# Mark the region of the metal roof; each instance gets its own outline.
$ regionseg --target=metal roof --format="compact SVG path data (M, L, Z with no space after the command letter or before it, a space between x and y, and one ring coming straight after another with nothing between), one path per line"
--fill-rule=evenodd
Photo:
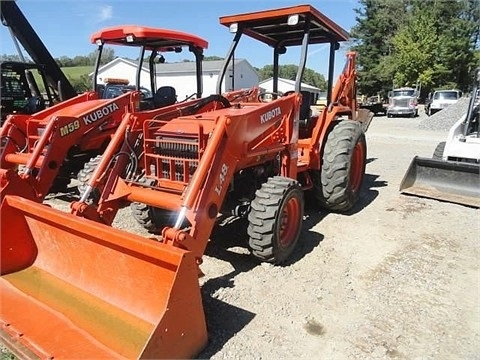
M288 46L297 46L302 44L305 26L308 21L310 21L310 39L309 43L312 44L347 41L349 37L348 32L310 5L299 5L277 9L220 17L220 23L228 27L234 23L238 23L239 29L243 29L243 33L247 35L271 46L279 45ZM299 20L297 24L293 25L288 24L289 15L299 14Z
M170 63L156 64L156 71L157 75L160 74L183 73L195 73L196 69L196 63L193 61L188 61L184 62L178 62ZM212 72L216 73L220 71L222 67L224 60L211 60L209 61L202 61L202 72L205 73ZM99 72L109 67L113 64L119 62L124 62L134 67L138 66L136 62L128 59L122 58L116 58L110 62L100 67ZM249 62L244 59L235 59L235 66L243 62ZM144 64L142 69L148 72L149 70L148 64ZM95 72L91 72L88 76L92 76Z
M189 61L187 62L180 62L170 63L156 64L156 73L159 74L186 72L196 72L196 63L193 61ZM210 61L202 61L202 72L218 72L221 70L224 60L214 60ZM235 65L240 63L246 61L245 59L235 59Z

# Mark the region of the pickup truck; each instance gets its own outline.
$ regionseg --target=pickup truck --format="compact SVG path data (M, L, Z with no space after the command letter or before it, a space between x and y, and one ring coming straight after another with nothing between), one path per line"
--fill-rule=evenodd
M462 92L459 90L453 89L451 90L438 90L429 96L426 102L425 107L425 111L428 116L430 116L439 111L455 103L462 97Z

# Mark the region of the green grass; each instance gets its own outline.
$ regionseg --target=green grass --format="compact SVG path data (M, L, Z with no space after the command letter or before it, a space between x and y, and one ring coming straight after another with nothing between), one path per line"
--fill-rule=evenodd
M78 66L76 67L65 67L61 68L62 72L66 75L67 79L68 79L73 83L81 78L81 76L91 74L94 70L94 66ZM42 83L41 77L37 71L33 71L34 77L36 82L40 89L40 91L44 91L43 81Z
M0 352L1 356L0 359L3 360L15 360L17 359L7 348L2 345L0 347Z
M62 72L67 76L67 78L75 80L75 79L79 79L82 75L87 75L94 71L94 67L92 66L80 66L76 67L65 67L61 68ZM40 83L41 83L41 79L39 74L35 71L34 72L35 80Z
M74 79L78 79L83 75L87 75L92 72L94 71L94 66L79 66L77 67L73 67L61 68L61 69L65 74L68 78Z

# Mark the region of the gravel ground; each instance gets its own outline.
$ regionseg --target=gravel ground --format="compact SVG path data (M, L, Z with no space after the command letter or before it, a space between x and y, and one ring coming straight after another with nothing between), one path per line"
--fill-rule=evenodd
M342 215L323 212L308 203L300 241L289 262L282 267L259 263L251 257L246 247L247 238L244 221L227 222L215 229L207 248L202 269L205 275L200 281L209 334L209 344L197 358L227 359L480 359L479 254L479 210L459 205L399 194L398 187L414 155L431 157L437 143L445 139L448 129L438 129L436 121L444 123L451 116L444 110L427 119L422 108L418 118L389 118L383 116L375 117L367 133L368 159L364 189L359 203L349 215ZM125 208L116 218L114 226L128 231L145 234ZM60 209L69 209L65 195L50 198L47 203Z
M427 116L423 116L423 120L420 121L419 128L424 129L431 130L448 131L452 125L453 126L455 122L459 120L461 116L467 112L470 98L463 97L460 100L446 108L436 113L429 117Z

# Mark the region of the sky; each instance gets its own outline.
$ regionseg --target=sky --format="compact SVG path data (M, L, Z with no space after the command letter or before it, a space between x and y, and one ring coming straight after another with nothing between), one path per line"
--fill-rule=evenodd
M219 17L222 16L303 4L310 4L349 32L356 23L354 9L359 7L357 0L318 0L314 1L270 0L126 0L17 0L18 6L47 48L53 57L87 55L95 51L96 46L90 42L91 34L105 27L117 25L139 25L171 29L191 33L203 38L209 42L209 48L204 52L205 56L225 56L233 38L226 27L219 24ZM272 64L272 50L266 46L254 41L245 43L241 41L235 56L247 59L249 63L258 68ZM328 71L327 66L328 62L329 46L324 44L310 47L307 62L307 67L327 76ZM0 24L0 54L17 54L8 29ZM299 63L299 53L293 48L281 57L281 65ZM336 76L343 67L347 45L337 50L335 72ZM139 52L129 53L115 46L115 55L136 58ZM178 59L167 58L167 62L180 61L189 57L179 53Z

